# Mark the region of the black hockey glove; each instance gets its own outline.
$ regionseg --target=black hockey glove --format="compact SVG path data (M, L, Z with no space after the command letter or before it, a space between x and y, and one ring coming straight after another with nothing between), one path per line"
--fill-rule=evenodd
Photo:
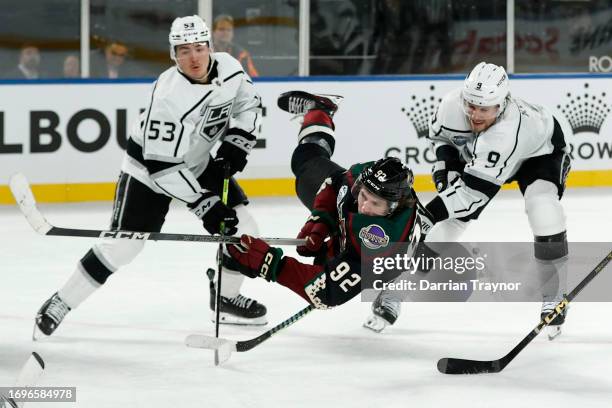
M256 140L255 136L239 129L230 129L224 140L219 147L215 160L216 164L223 168L223 164L227 162L230 164L230 173L232 176L237 172L244 170L247 163L247 157L254 145Z
M203 195L193 203L188 204L190 211L203 221L204 228L211 234L220 233L220 223L224 222L225 229L223 233L226 235L234 235L237 231L238 218L235 211L223 204L218 196L211 192L201 194Z
M450 170L447 167L446 162L442 161L436 161L433 167L432 171L432 175L433 181L437 191L441 192L445 190L456 181L461 177L460 173L456 171Z

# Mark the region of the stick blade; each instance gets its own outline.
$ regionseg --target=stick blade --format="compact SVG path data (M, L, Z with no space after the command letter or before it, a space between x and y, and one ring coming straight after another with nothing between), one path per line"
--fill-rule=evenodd
M227 343L231 341L221 338L217 338L210 336L196 334L192 334L185 337L185 342L186 346L193 348L201 348L214 350L219 348L225 343Z
M201 348L213 350L215 351L215 365L219 365L224 363L229 360L232 352L236 350L236 343L233 341L221 338L217 338L209 336L194 334L186 336L185 343L188 347L195 348Z
M501 365L499 360L489 361L483 361L449 358L443 358L438 361L437 365L438 371L444 374L470 374L493 373L500 372L503 368Z
M27 179L22 173L16 173L10 177L9 186L12 194L21 211L34 230L40 234L46 234L52 227L42 215L36 206L36 202Z
M42 375L45 367L45 363L39 354L33 351L32 353L22 368L16 381L15 384L18 387L23 387L32 386L36 384Z
M34 387L38 382L44 371L45 365L43 359L35 352L32 353L22 368L15 382L15 387L19 388L26 387ZM2 406L1 402L3 401L8 403L10 408L22 408L26 402L22 401L16 402L11 398L0 393L0 406Z

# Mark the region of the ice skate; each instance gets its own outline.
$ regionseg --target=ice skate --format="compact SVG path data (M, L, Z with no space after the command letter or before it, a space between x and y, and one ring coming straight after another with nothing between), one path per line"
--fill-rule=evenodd
M319 109L324 111L333 117L334 114L337 110L339 104L343 98L342 96L336 95L313 94L302 91L289 91L280 95L277 101L278 107L283 110L297 116L301 116L305 114L310 110Z
M34 342L40 337L40 333L46 336L50 336L56 329L71 309L59 296L57 292L42 305L36 316L33 337Z
M267 310L264 305L254 300L240 294L233 298L229 298L221 296L220 301L220 324L249 325L257 326L267 324L267 320L266 316ZM216 311L215 307L216 295L216 288L212 278L215 274L214 270L209 269L207 274L211 279L209 284L210 294L210 299L211 319L214 324L216 321Z
M568 307L566 306L558 316L551 322L546 326L546 330L547 336L549 340L553 340L557 337L562 333L562 325L564 324L567 313ZM541 319L545 319L548 315L554 311L556 306L563 300L563 296L557 296L554 300L550 301L545 301L542 303L541 316L540 314Z
M372 315L368 317L363 326L364 327L378 333L382 332L386 327L394 324L398 317L401 311L401 302L395 299L385 296L384 292L381 292L373 303L372 306Z

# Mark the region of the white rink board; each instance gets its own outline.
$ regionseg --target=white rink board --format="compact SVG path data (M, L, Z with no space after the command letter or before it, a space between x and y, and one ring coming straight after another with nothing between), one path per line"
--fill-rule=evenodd
M24 172L34 184L115 182L123 154L120 144L141 109L147 107L149 83L72 83L44 84L0 85L0 100L5 101L1 110L3 119L0 136L0 185L7 184L8 175L18 171ZM346 96L336 117L337 135L336 161L343 165L374 159L388 154L399 157L412 167L416 174L429 174L433 155L425 138L417 136L415 126L405 112L412 112L412 119L423 125L444 93L463 84L460 79L433 80L426 78L330 81L257 81L256 85L260 92L266 109L261 138L265 139L266 147L254 151L242 178L292 178L289 164L292 151L295 146L298 124L289 120L290 116L276 107L276 98L281 92L296 89ZM511 80L513 94L546 106L552 110L564 129L568 140L573 147L573 170L612 170L612 122L609 112L612 102L612 77L587 76L579 78L515 78ZM604 119L598 133L591 131L573 133L565 114L558 107L571 106L575 117L579 116L583 107L573 109L584 102L585 95L597 108L587 107L585 115ZM37 127L50 128L50 117L57 117L59 123L52 127L61 143L57 146L48 146L53 139L48 133L38 136ZM76 120L85 111L99 116L98 122L92 119ZM75 147L79 141L94 151L84 152ZM48 119L30 120L33 116L42 115ZM107 132L102 132L100 123L108 124ZM107 134L108 140L100 140L102 134ZM38 148L31 138L43 146Z

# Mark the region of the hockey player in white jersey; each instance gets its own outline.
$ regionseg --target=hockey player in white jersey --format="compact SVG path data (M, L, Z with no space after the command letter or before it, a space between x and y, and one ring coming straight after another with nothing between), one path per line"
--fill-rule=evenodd
M543 287L542 317L550 313L563 296L568 249L566 234L566 218L560 201L565 188L565 181L570 168L570 159L561 127L551 113L545 108L511 96L506 72L501 66L480 62L465 79L463 87L447 94L430 120L429 133L437 158L432 174L438 194L426 207L433 216L434 225L426 238L426 242L449 242L458 240L469 223L477 218L505 182L517 181L525 202L525 210L534 238L535 257L541 276L551 276L551 282ZM384 291L373 305L373 316L367 320L365 326L380 332L386 324L392 324L399 313L399 300ZM565 312L552 322L549 337L557 336L565 319Z
M230 181L227 206L222 203L220 197L223 181L225 163L229 163L232 175L244 169L248 155L255 143L261 116L261 100L239 62L228 54L211 52L210 32L204 21L197 15L174 19L169 36L170 54L176 65L163 72L154 83L144 112L133 126L116 188L111 225L111 229L154 232L160 232L172 199L182 202L198 218L209 233L219 233L220 225L224 221L226 234L246 233L258 236L257 225L246 209L247 198L234 179ZM78 263L73 275L41 308L36 317L36 326L46 335L51 335L69 311L77 307L121 267L131 262L143 249L144 241L106 239L95 244ZM224 256L221 314L220 323L251 324L266 324L266 307L238 293L244 276L234 271ZM215 157L211 157L211 149L220 144ZM211 299L214 286L211 281Z

